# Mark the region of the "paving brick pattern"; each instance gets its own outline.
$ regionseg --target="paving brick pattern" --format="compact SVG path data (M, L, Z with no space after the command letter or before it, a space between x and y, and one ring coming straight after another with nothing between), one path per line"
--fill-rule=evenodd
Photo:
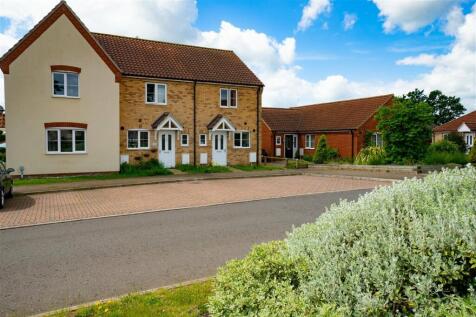
M0 213L0 229L28 225L117 215L130 214L147 211L199 206L252 200L336 191L373 188L380 185L389 185L384 181L360 180L351 179L300 175L301 176L290 176L263 178L233 179L196 181L173 183L144 185L42 194L21 195L7 201L5 207Z

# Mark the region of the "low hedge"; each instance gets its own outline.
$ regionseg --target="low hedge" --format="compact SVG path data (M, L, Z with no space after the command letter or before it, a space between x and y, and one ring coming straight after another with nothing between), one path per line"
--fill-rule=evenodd
M361 197L355 202L344 201L332 207L314 223L304 225L290 233L285 241L257 246L245 259L232 261L219 270L215 286L215 294L211 297L209 306L212 316L364 316L411 315L426 316L456 314L464 315L466 311L475 310L476 264L476 169L469 166L463 169L446 170L431 174L423 179L406 180L387 187L382 187ZM460 303L470 303L463 307Z

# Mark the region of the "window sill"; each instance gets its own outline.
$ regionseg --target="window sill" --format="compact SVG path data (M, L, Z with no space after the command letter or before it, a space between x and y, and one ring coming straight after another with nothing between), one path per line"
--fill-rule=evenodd
M70 96L56 95L52 95L53 98L57 98L72 99L80 99L80 96Z
M235 147L234 145L233 149L251 149L251 147Z
M188 143L187 145L185 145L181 144L181 147L189 147Z
M312 147L306 147L304 149L309 150L313 150L316 148Z
M89 153L86 152L47 152L44 154L49 155L84 155Z
M145 102L146 105L154 105L167 106L167 103L159 103L149 102Z
M237 109L237 106L232 107L234 106L220 106L220 108L227 109Z
M208 145L206 144L203 144L199 145L199 147L206 147Z
M127 148L127 150L132 151L148 150L150 150L150 147L146 147L148 148Z

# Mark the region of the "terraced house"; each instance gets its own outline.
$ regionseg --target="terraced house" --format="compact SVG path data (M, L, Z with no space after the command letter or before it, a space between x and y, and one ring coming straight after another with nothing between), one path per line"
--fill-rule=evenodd
M260 151L260 122L262 83L244 63L231 51L207 48L90 32L65 2L61 2L0 59L0 67L5 76L6 126L8 133L7 165L16 169L22 165L26 174L57 174L117 171L122 162L134 163L146 159L159 159L167 168L180 164L212 164L219 165L258 163Z

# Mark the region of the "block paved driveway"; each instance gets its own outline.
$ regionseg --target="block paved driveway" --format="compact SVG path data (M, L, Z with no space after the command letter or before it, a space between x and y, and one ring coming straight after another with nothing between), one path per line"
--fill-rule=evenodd
M100 189L17 196L7 201L5 207L0 213L0 229L55 222L130 214L143 212L212 205L235 202L330 192L372 188L390 183L383 181L347 179L336 177L324 177L309 175L219 180L196 181L173 183L132 186Z

